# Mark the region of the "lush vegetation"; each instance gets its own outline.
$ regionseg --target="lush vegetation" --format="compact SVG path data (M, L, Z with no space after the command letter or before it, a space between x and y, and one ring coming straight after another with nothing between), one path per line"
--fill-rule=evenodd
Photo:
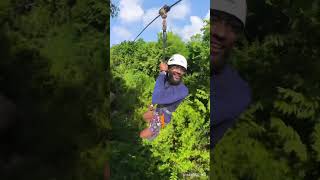
M159 34L157 42L144 42L141 38L136 42L124 42L111 48L111 62L110 66L112 74L111 92L113 97L112 102L111 118L112 122L112 150L111 165L112 179L130 178L137 179L179 179L193 176L199 178L207 179L209 174L209 81L209 23L203 29L203 35L197 34L188 42L182 41L180 37L170 32L168 34L167 50L166 54L170 56L176 53L184 55L188 61L188 73L184 78L184 82L189 89L190 94L173 115L172 122L161 131L159 136L153 142L143 141L139 138L139 132L148 125L142 120L142 114L146 111L148 106L151 102L151 98L156 78L159 73L159 67L162 57L162 44L161 35Z
M249 11L247 31L250 40L241 40L235 50L232 63L249 82L253 93L253 101L251 106L241 117L235 128L228 132L212 153L210 174L212 179L300 179L318 179L320 175L320 133L320 111L319 107L320 99L320 51L319 47L320 31L320 16L319 1L277 1L273 0L263 1L257 1L249 0Z
M17 109L17 118L5 132L1 129L0 167L1 179L63 179L102 179L104 165L107 160L111 168L112 179L165 179L198 178L208 179L209 174L214 179L320 179L320 106L320 52L319 48L320 30L319 1L315 0L307 2L299 0L287 1L266 0L262 1L248 0L249 10L247 25L248 38L240 40L232 58L232 63L249 83L253 93L253 101L250 107L240 118L236 126L228 132L211 154L209 170L209 29L207 24L203 30L204 36L196 35L188 42L183 42L176 34L168 33L168 55L179 52L187 57L189 64L189 71L184 80L190 92L190 96L182 103L174 114L172 121L161 133L157 139L151 142L143 141L139 138L139 131L146 127L141 117L151 100L151 96L162 54L162 43L160 34L157 42L145 42L141 39L136 42L126 42L113 46L109 53L109 13L112 17L117 14L117 7L109 5L109 0L1 0L0 5L0 95L5 96L13 102Z
M108 34L109 30L109 14L110 8L108 0L101 0L97 1L91 0L0 0L0 51L1 56L0 65L0 93L8 98L16 105L18 118L1 138L7 141L1 145L1 154L0 167L1 179L80 179L102 179L103 175L104 163L109 158L107 140L110 134L109 95L109 80L107 71L109 64L109 54L108 50L109 44Z

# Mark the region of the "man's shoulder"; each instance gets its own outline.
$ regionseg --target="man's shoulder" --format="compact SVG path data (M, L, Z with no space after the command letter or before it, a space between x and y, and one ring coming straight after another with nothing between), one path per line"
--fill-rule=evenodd
M181 88L186 89L184 90L188 90L188 89L184 83L182 81L180 84Z
M184 99L187 95L188 97L189 92L188 88L186 86L182 81L179 85L174 85L172 86L178 90L179 91L175 91L178 92L179 96L182 96Z
M188 89L182 81L180 85L182 90L181 90L185 95L186 97L189 93L189 90Z

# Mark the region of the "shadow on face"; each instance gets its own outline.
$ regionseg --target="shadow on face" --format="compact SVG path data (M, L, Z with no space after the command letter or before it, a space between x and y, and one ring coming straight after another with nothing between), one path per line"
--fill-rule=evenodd
M243 27L241 22L235 17L229 14L219 11L215 10L211 10L210 19L210 50L212 67L217 70L223 68L223 67L226 62L226 60L237 39L237 38L242 31Z

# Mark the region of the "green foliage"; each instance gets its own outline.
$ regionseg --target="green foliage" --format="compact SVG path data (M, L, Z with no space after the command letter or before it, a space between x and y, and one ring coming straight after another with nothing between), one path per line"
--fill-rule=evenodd
M180 37L176 35L171 32L167 32L167 40L166 57L166 61L172 55L178 53L186 57L188 57L188 53L189 53L186 47L186 45ZM160 32L158 35L157 49L162 50L163 46L162 35Z
M183 174L197 174L200 176L205 177L209 170L209 155L208 151L209 133L209 123L208 110L206 104L204 104L199 100L208 101L208 94L202 96L203 99L198 99L201 93L205 94L205 92L199 90L200 94L196 94L193 101L187 100L179 106L176 113L173 114L174 118L172 122L164 129L161 132L158 138L151 143L153 155L162 161L162 165L159 166L159 169L171 171L179 179L183 177Z
M284 151L285 154L281 154L282 158L286 155L287 156L294 155L290 153L294 153L299 160L302 161L306 161L307 159L307 154L305 145L301 142L299 135L295 131L293 128L289 127L286 126L281 119L277 118L272 118L271 120L270 127L270 132L271 136L275 139L276 147Z
M14 1L0 1L0 45L2 58L0 62L0 91L11 99L17 107L19 116L17 124L12 130L11 146L6 147L5 151L12 152L7 154L6 161L1 160L1 170L3 162L19 160L15 163L8 165L7 174L4 174L3 179L97 179L102 178L104 164L106 160L110 159L110 150L107 142L111 131L109 95L109 81L107 72L109 55L106 50L108 39L106 32L108 27L109 7L105 5L111 1L88 1L56 0L24 1L18 0Z
M319 97L312 97L312 100L308 100L303 94L295 92L293 90L281 88L278 88L279 94L280 94L280 98L278 98L282 100L276 100L274 103L275 108L277 109L282 113L286 115L293 115L300 119L311 119L315 118L317 110L319 109L319 105L318 102L320 99Z
M313 134L313 142L312 147L315 153L316 161L319 162L320 162L320 127L319 123L315 126Z
M241 39L232 57L232 63L249 83L253 93L253 102L246 112L242 114L236 126L228 132L212 153L211 168L211 178L216 179L270 179L316 179L320 176L319 169L319 115L320 111L319 104L320 87L319 80L320 73L319 68L319 46L315 44L315 39L319 39L319 6L314 6L318 1L308 2L301 6L302 1L248 1L249 13L247 24L248 40Z
M78 172L70 174L70 179L77 179L81 180L92 179L101 179L102 177L102 172L104 171L104 167L106 162L110 156L106 150L104 145L101 144L82 152L79 155L79 161L75 163L78 167L77 170Z
M247 123L238 124L238 128L231 133L229 132L223 140L220 145L212 154L212 161L211 159L212 166L210 174L212 179L270 179L270 174L272 174L272 178L276 179L280 179L288 174L288 168L286 164L283 160L278 160L273 158L273 154L268 151L261 142L257 141L253 136L259 134L264 133L261 129Z
M181 38L171 32L168 32L167 56L177 53L182 54L187 57L189 66L188 71L188 75L183 79L190 92L190 96L179 106L168 126L161 130L160 135L153 142L141 141L138 135L140 131L147 127L145 122L142 119L142 114L146 111L148 106L151 102L151 98L156 78L159 73L159 64L163 54L161 35L158 36L158 42L144 42L141 38L136 42L123 42L111 48L111 64L112 76L111 91L113 92L115 99L112 103L112 133L113 141L112 156L113 172L112 179L121 179L125 178L138 179L179 179L194 176L195 178L208 179L209 169L209 68L209 41L205 41L201 35L196 35L187 43L182 41Z

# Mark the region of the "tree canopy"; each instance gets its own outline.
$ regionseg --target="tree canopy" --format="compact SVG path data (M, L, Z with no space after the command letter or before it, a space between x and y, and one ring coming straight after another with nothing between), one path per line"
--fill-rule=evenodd
M104 163L109 158L107 140L111 128L109 110L109 86L108 69L109 25L110 1L104 0L97 1L71 0L3 0L0 3L0 51L1 56L0 65L0 92L11 100L16 105L18 118L1 138L5 138L5 144L1 145L1 157L0 161L1 179L86 179L102 179Z
M112 174L111 178L118 179L128 178L137 179L179 179L194 176L204 179L208 179L209 171L209 93L209 40L206 36L199 34L193 36L189 42L184 42L178 35L168 32L167 39L167 50L166 55L169 57L176 53L184 55L188 62L188 69L187 76L184 77L184 83L188 87L190 95L183 102L173 114L172 120L165 128L161 130L159 136L151 142L141 140L138 133L148 125L143 121L142 116L151 102L151 98L156 78L159 74L159 65L163 56L161 34L158 34L158 42L146 42L140 39L135 42L126 41L111 47L111 62L110 67L112 75L111 91L114 96L111 106L112 143L111 170ZM203 29L204 34L209 34L209 24L207 22Z
M316 179L320 177L319 170L319 99L320 95L319 52L319 1L304 2L300 1L251 1L247 2L249 7L247 27L248 40L242 39L235 50L232 59L232 63L249 83L253 93L253 102L247 111L240 117L237 125L225 135L223 139L216 147L212 153L210 174L212 179Z

